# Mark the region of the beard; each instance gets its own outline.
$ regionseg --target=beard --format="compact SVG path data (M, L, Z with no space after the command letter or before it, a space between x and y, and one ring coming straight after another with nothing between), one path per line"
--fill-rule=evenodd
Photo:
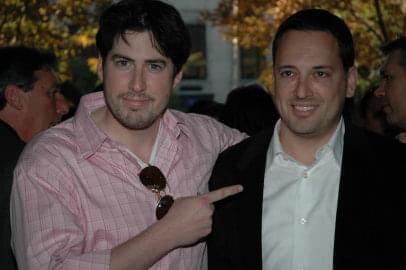
M114 117L119 123L127 128L134 130L141 130L149 128L162 114L165 111L166 107L162 106L155 108L152 105L155 99L143 93L139 94L131 92L127 92L118 95L114 97L114 96L105 93L105 98L107 106L110 111ZM132 98L137 97L148 100L148 106L138 109L134 109L127 107L124 101L123 101L126 96Z

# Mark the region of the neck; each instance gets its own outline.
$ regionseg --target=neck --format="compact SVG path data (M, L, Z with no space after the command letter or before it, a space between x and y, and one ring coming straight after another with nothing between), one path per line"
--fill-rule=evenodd
M15 130L15 131L21 140L26 143L32 138L32 132L29 131L30 124L23 120L25 119L20 115L16 113L14 113L10 111L6 108L4 108L4 109L0 111L0 119L6 123Z
M128 128L120 124L108 111L107 107L104 107L92 113L92 117L96 124L109 138L122 144L126 146L129 150L146 163L148 163L150 159L151 154L156 138L158 134L160 119L154 122L150 127L143 129L136 130Z
M328 142L335 131L335 128L326 133L321 135L307 136L300 135L292 132L285 126L282 123L279 133L280 142L284 151L298 161L308 166L313 164L318 149L324 145Z

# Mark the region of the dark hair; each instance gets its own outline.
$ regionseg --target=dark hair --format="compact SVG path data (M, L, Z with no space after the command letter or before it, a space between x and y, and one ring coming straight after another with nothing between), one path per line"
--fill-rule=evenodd
M399 64L403 67L406 68L406 36L401 36L386 44L382 47L382 52L386 55L387 55L396 50L400 50L401 54L401 56L399 60Z
M68 100L72 102L75 107L79 105L80 99L83 94L81 89L71 81L67 80L60 84L60 93Z
M65 114L62 116L61 121L63 121L73 116L74 116L75 113L79 104L81 97L83 94L82 90L70 80L67 80L60 84L60 92L65 99L66 100L72 103L69 107L69 111Z
M328 11L320 9L304 9L288 17L279 27L275 35L272 47L272 55L274 63L275 61L275 57L281 41L283 37L287 32L292 30L303 31L323 31L332 34L335 38L339 47L340 57L345 71L348 71L349 68L354 65L354 60L355 56L352 35L348 27L342 19L333 14Z
M250 135L253 135L265 128L273 126L279 118L279 114L270 96L261 85L255 84L243 86L234 89L228 94L224 108L219 120L228 126L237 129Z
M204 99L200 99L196 101L195 101L189 109L188 112L192 113L196 113L210 116L218 120L219 120L220 116L221 115L224 108L224 104L221 103L213 100Z
M5 93L4 95L5 89L8 85L16 85L24 91L26 92L31 91L37 79L34 73L37 71L44 69L56 69L56 63L57 65L56 57L53 53L39 50L34 48L19 46L14 47L4 47L0 48L0 110L2 110L6 104Z
M164 56L170 58L175 66L175 75L180 71L183 65L187 60L190 54L191 48L191 42L190 35L187 28L178 11L172 6L157 0L124 0L112 5L104 11L99 20L99 30L96 36L96 44L103 61L112 48L115 41L120 37L125 41L125 35L127 31L131 31L142 32L146 31L150 33L154 47Z

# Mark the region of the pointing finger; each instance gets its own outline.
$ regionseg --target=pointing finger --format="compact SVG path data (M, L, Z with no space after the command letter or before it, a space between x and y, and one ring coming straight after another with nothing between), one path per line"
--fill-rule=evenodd
M218 189L207 193L201 196L204 197L211 203L213 203L215 202L223 199L241 192L243 189L244 188L240 185L231 185L233 186L229 186Z

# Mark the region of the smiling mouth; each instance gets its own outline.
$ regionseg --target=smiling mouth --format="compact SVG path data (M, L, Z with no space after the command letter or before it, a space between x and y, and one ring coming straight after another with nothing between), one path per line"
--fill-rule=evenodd
M124 102L128 104L131 107L141 107L146 106L144 105L148 103L152 100L148 98L130 98L126 97L122 99L124 100Z
M306 106L300 105L293 105L293 108L298 111L303 112L307 112L315 109L315 106L311 106L307 105Z

